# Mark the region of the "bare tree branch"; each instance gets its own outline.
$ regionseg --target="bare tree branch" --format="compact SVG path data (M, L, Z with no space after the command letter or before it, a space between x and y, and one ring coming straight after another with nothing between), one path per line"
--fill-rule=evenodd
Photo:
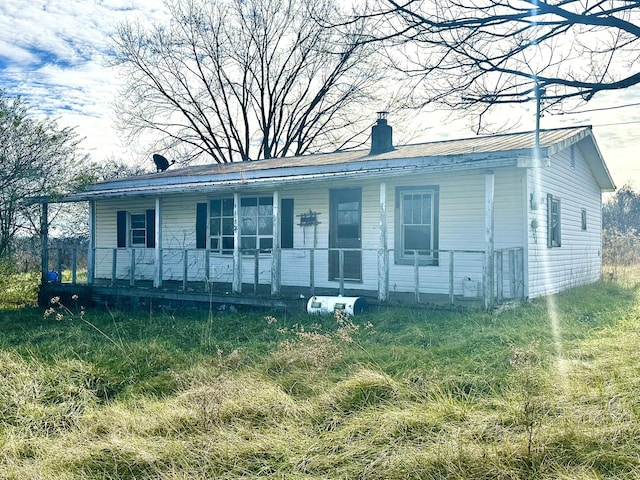
M496 104L530 102L535 87L545 91L543 109L567 108L589 100L599 92L626 88L640 83L640 69L637 62L640 49L640 2L635 0L524 0L509 3L499 0L375 0L357 19L377 19L380 32L374 39L394 49L391 58L394 67L407 73L414 81L414 105L420 105L435 102L481 115Z
M204 154L207 160L222 163L238 160L246 161L331 150L338 145L347 148L361 143L372 121L371 112L389 107L378 100L377 88L383 73L371 60L376 53L375 47L361 40L368 35L366 21L357 21L342 28L325 28L314 19L336 20L342 15L332 0L219 0L215 2L203 0L167 0L172 22L145 30L135 24L122 24L114 38L117 54L114 64L125 74L126 86L118 109L121 127L133 136L154 133L156 149L173 149L180 162L187 163Z

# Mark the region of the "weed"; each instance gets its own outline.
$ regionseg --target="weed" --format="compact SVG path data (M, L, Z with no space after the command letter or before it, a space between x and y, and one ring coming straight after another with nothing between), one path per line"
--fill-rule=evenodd
M510 364L514 371L512 377L512 384L520 404L519 416L526 433L526 444L527 458L532 458L535 435L541 427L544 417L548 409L545 398L546 388L541 372L541 368L538 350L539 346L537 341L525 347L512 346L512 356Z
M96 402L95 388L96 376L91 365L75 360L61 360L49 366L32 357L27 360L8 352L0 352L0 382L3 386L0 390L0 429L4 426L13 426L26 431L31 435L52 434L76 425L85 410Z
M50 307L44 311L45 318L53 315L58 322L66 319L71 320L78 319L85 324L91 327L120 350L124 357L131 361L132 359L127 351L125 350L122 338L117 342L94 324L86 319L86 312L84 307L80 306L78 312L74 312L68 307L61 303L60 297L53 297L50 302ZM77 301L78 297L77 295L73 295L71 300Z

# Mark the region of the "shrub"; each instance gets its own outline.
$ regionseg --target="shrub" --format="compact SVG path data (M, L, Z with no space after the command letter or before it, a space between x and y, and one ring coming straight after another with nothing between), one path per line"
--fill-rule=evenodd
M602 244L603 246L602 254L603 268L603 273L605 280L613 281L628 280L637 281L637 266L640 261L640 234L634 229L630 229L623 232L617 229L603 230Z

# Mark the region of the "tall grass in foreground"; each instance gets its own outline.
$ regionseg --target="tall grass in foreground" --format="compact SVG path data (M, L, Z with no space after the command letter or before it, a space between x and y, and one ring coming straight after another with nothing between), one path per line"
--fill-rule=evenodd
M556 297L563 358L558 360L544 299L513 309L492 313L389 309L357 317L316 317L290 312L286 314L140 315L88 311L80 321L81 305L69 305L58 320L32 308L0 310L0 479L235 479L239 478L340 479L497 479L532 478L567 479L640 478L640 364L637 353L640 340L639 284L607 282L572 290Z

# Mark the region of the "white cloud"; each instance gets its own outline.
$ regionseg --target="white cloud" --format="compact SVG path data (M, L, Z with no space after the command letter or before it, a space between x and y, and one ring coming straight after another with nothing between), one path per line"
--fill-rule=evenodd
M118 94L119 80L115 71L105 66L107 57L112 49L110 37L118 23L138 20L142 22L162 21L167 15L161 2L157 0L9 0L0 3L0 87L12 94L19 94L26 98L37 112L57 118L60 125L77 127L78 134L86 138L83 145L97 161L114 155L134 160L143 149L141 145L123 146L113 127L113 104ZM640 162L636 161L640 144L640 106L622 109L593 111L579 115L544 116L541 127L546 128L583 124L593 124L597 140L618 186L631 180L640 187ZM425 135L412 141L438 140L473 135L468 120L444 120L434 114L407 121L422 122ZM583 109L590 110L640 102L640 87L616 92L602 92ZM535 107L531 105L517 112L521 119L520 129L533 129ZM401 131L403 126L395 124L396 130ZM501 118L509 114L501 111Z
M13 0L0 4L0 86L12 94L18 94L28 100L34 112L56 118L60 125L76 127L80 136L85 137L84 146L98 160L106 156L131 154L121 144L113 127L113 104L118 92L119 82L115 71L106 66L107 57L112 48L110 37L118 23L138 19L149 22L167 17L161 2L150 0L46 0L42 1L24 0Z

